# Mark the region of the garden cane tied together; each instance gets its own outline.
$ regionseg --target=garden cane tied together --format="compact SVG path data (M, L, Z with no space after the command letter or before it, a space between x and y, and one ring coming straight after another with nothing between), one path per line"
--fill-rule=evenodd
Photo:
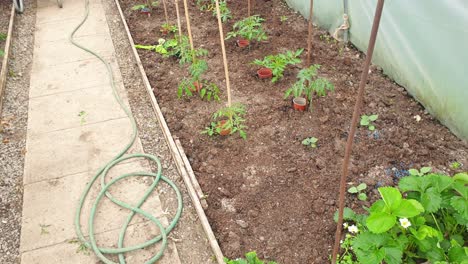
M98 171L87 185L80 198L74 221L76 233L80 242L88 248L91 248L99 259L106 264L112 264L116 263L103 254L118 255L120 264L125 264L124 253L142 249L157 243L161 242L161 247L157 254L151 257L146 263L154 263L161 258L167 245L167 236L177 224L180 218L183 206L181 193L176 185L169 179L162 175L161 163L157 157L149 154L132 154L126 155L126 153L133 145L137 137L137 131L136 122L132 114L119 96L116 89L112 68L102 57L93 51L81 45L74 40L74 35L86 21L89 15L89 0L85 0L85 13L83 19L72 32L69 38L72 44L96 57L106 66L110 84L112 88L114 97L129 118L132 126L132 135L128 144L111 160ZM120 230L117 248L107 248L99 247L96 243L94 222L97 208L104 195L117 205L130 211L129 215ZM157 187L161 180L168 184L176 193L178 204L177 212L167 228L163 227L160 221L149 213L144 211L140 208ZM130 205L113 197L108 191L112 185L126 178L135 176L140 177L145 176L154 178L153 182L143 195L136 205ZM140 214L155 224L159 229L161 234L145 242L136 245L124 247L123 244L127 228L136 214ZM143 158L155 163L158 169L156 173L150 172L135 172L123 174L108 182L105 181L106 176L113 167L124 161L137 158ZM101 189L91 208L88 220L89 230L89 240L85 239L81 226L80 219L85 200L94 184L99 177L101 184Z

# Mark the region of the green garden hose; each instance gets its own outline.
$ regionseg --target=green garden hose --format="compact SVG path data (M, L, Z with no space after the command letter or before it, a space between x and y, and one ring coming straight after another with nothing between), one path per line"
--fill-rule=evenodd
M70 40L73 45L91 54L97 58L106 66L110 84L112 88L114 97L121 107L125 112L130 120L132 128L132 135L128 144L111 160L98 171L87 185L80 198L74 221L76 234L81 243L88 248L93 250L97 257L106 264L116 264L105 255L118 255L119 263L126 264L125 260L124 253L130 252L144 248L160 242L161 246L159 252L145 263L154 263L161 258L167 245L167 234L170 233L177 224L179 220L183 209L182 196L176 185L169 179L162 175L161 163L156 156L145 154L135 154L125 155L134 143L137 137L137 129L136 122L130 110L127 108L118 94L115 84L115 80L111 66L100 55L74 41L74 35L86 21L89 15L89 0L85 0L85 12L83 20L80 22L70 35ZM104 248L98 246L95 237L94 221L97 208L104 195L117 205L130 211L125 223L120 230L117 248ZM164 228L159 220L150 214L140 209L142 205L153 192L156 188L161 180L168 184L176 193L178 204L177 212L168 227ZM148 176L155 179L149 188L135 206L116 199L107 191L111 186L119 181L129 177L136 177ZM160 230L160 235L140 244L124 247L123 244L126 232L129 225L135 214L140 214L155 224ZM116 165L124 161L136 158L143 158L155 163L158 169L156 173L150 172L135 172L123 174L108 182L105 181L107 173ZM89 239L85 239L81 226L80 219L85 200L98 178L100 178L101 184L101 190L98 195L92 206L88 220L89 230Z

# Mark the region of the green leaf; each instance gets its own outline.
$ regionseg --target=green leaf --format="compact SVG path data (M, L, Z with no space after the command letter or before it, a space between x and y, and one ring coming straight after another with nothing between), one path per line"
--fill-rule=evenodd
M369 120L372 121L376 121L378 119L378 115L371 115L370 117L369 115Z
M424 207L427 212L431 213L435 212L440 208L442 200L441 195L436 189L435 187L431 187L426 190L426 192L422 193L420 202Z
M377 234L385 232L391 229L396 223L396 217L390 214L383 212L378 212L374 213L371 213L369 217L367 218L366 223L367 226L370 231Z
M418 201L411 199L408 200L404 199L401 202L399 207L393 211L393 214L401 218L410 218L418 215L423 212L424 212L424 208Z
M461 215L465 218L468 219L468 200L465 199L459 196L455 196L454 198L453 196L450 202L451 206Z
M410 174L410 175L417 176L421 175L420 174L418 170L416 169L410 169L408 170Z
M399 207L400 204L402 200L402 196L399 190L393 187L380 187L378 190L383 200L388 208L393 211L394 210Z
M422 174L426 174L432 170L432 168L430 167L422 167L420 171Z
M364 193L359 193L358 195L358 199L362 201L366 201L367 199L367 195Z
M464 182L462 183L468 184L468 173L457 173L459 174L455 174L453 177L454 180L457 181Z
M379 200L377 201L371 206L369 211L372 213L373 212L385 212L386 206L384 201L383 200Z
M384 259L386 264L398 264L402 263L402 260L403 252L400 248L392 247L384 247L385 255Z
M343 219L346 220L354 220L356 215L354 211L351 209L347 207L345 207L343 211ZM333 218L335 222L338 222L338 211L336 211Z
M369 128L370 131L374 131L375 130L375 126L374 125L370 125Z
M398 186L402 192L415 191L420 191L420 184L421 178L420 178L416 176L407 176L402 178L401 178L398 184ZM416 169L412 172L416 171L416 173L418 173ZM411 175L411 171L410 169L410 173Z
M353 193L351 194L358 193L358 191L357 187L353 187L355 186L351 187L348 189L348 193Z
M361 119L360 124L362 126L366 126L370 124L370 123L368 119Z
M358 185L357 188L359 191L365 190L367 188L367 184L366 183L362 183Z
M448 253L449 259L451 263L459 263L464 264L468 263L468 256L464 249L460 246L456 247L452 247L450 248Z
M453 189L455 189L460 195L466 199L468 199L468 187L464 184L458 181L453 184Z

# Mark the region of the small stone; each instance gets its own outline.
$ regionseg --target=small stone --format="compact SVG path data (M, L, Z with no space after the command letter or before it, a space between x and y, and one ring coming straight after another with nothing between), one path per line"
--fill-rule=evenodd
M259 214L258 211L254 210L249 210L247 213L248 216L252 218L254 218L258 217Z
M297 168L295 167L290 167L292 168L288 168L286 171L290 173L298 171L297 170Z
M242 220L236 220L236 222L240 227L245 229L249 226L248 223Z
M236 211L236 210L233 204L232 205L232 200L226 198L222 198L224 199L221 199L221 206L223 210L228 212L235 213Z
M346 57L343 59L343 63L348 66L350 66L352 63L351 59L348 57Z
M409 148L409 144L405 142L403 144L403 148Z
M322 122L323 123L324 123L329 120L329 116L327 115L325 116L324 116L318 119Z

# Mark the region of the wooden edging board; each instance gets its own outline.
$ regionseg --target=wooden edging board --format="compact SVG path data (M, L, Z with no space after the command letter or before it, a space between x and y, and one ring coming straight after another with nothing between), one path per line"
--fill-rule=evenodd
M206 234L211 247L216 258L219 264L225 264L224 257L214 234L208 221L198 194L187 171L192 171L190 164L184 164L184 160L173 138L155 97L150 83L138 54L132 37L124 15L120 5L119 0L115 0L116 5L117 7L129 41L137 64L145 85L147 92L150 97L153 108L170 149L177 168L183 179L189 194L197 213L203 228ZM190 168L187 170L186 165ZM198 186L198 181L195 185Z
M8 30L7 37L5 45L4 55L3 60L0 71L0 118L2 114L3 102L3 95L6 85L8 62L11 46L14 20L15 16L15 9L13 4L10 18Z

